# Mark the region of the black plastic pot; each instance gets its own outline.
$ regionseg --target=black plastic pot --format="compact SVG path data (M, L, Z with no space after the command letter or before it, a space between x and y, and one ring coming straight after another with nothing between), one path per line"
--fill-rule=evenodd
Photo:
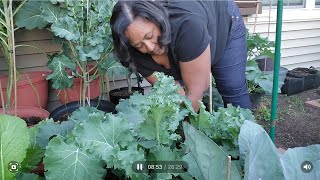
M74 101L61 106L57 108L50 114L49 118L53 118L54 121L58 121L64 115L68 113L71 113L80 108L80 104L79 101ZM114 104L111 102L103 100L90 100L90 105L91 107L95 107L99 110L106 112L115 113L115 104ZM87 103L86 101L86 105L88 105Z
M258 64L259 69L262 71L273 71L274 69L274 62L272 58L265 56L260 56L262 57L258 57L256 60L256 61Z
M304 90L307 90L315 88L319 86L319 83L317 81L319 78L319 74L317 70L309 68L296 68L292 70L291 70L289 74L292 76L302 76L304 79Z
M281 92L284 94L290 95L299 93L304 91L304 78L300 76L300 77L298 76L294 77L289 75L288 73L284 81L284 84L281 89Z
M315 88L319 87L320 83L320 76L318 71L314 69L308 68L295 68L295 69L288 71L284 84L282 88L282 93L284 93L288 95L290 95L298 93Z
M120 99L127 99L131 96L129 94L123 95L124 94L120 92L128 92L128 87L121 87L123 88L115 89L114 89L109 92L110 100L110 101L116 105L119 104ZM139 92L140 94L144 94L144 89L142 88L136 87L132 87L132 95L135 92Z

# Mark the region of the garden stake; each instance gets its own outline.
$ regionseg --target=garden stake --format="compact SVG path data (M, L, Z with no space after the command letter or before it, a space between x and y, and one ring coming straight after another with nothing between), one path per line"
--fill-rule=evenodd
M227 160L228 158L228 162L227 167L228 165L227 172L227 180L230 180L230 172L231 160L231 156L228 156Z
M275 122L277 110L278 93L278 89L279 73L280 65L281 51L280 53L281 47L281 40L282 22L283 4L283 0L278 0L277 7L277 13L276 32L276 37L275 50L274 73L273 83L272 98L271 114L270 121L270 136L272 141L274 142L275 140L275 126L276 120Z
M3 94L2 90L1 79L0 81L0 93L1 101L3 109L3 113L5 114L5 110L6 108L5 107Z
M16 65L15 48L15 42L14 31L13 18L12 5L13 1L11 0L9 2L10 19L10 23L12 31L11 30L12 42L12 50L11 54L13 62L13 67L14 83L14 92L15 98L14 102L15 116L17 116L17 82L16 69ZM10 91L9 93L11 93Z
M211 114L212 112L212 74L211 72L210 72L209 76L210 74L209 80L210 78L209 83L210 83L209 86L209 110Z

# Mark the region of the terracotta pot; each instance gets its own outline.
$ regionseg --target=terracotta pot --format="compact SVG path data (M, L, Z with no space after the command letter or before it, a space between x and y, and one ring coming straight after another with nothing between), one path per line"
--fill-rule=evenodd
M62 104L66 104L70 102L77 101L79 101L81 97L82 93L83 84L83 80L80 78L74 78L73 83L73 88L68 88L64 90L58 90L58 95L59 99ZM93 99L97 97L101 94L100 85L100 78L96 78L95 80L91 81L90 86L89 84L90 90L90 99ZM86 91L86 97L89 97L89 88L87 88ZM80 85L81 83L81 87Z
M36 71L38 72L33 72L21 73L17 82L17 106L26 106L39 107L45 109L46 109L47 104L48 100L48 82L46 78L49 73L50 72L40 71ZM7 100L6 94L6 90L8 82L8 76L6 75L4 76L0 76L0 77L4 99L4 103L6 104ZM11 101L11 107L13 107L14 103L15 96L14 95L14 89L12 90ZM0 107L2 107L1 100L0 98Z
M17 117L23 118L34 117L38 117L42 119L45 119L49 117L50 113L46 110L38 107L24 106L17 106ZM8 109L7 110L6 114L15 116L15 109L16 108L12 107ZM0 114L4 114L3 109L4 108L0 108Z

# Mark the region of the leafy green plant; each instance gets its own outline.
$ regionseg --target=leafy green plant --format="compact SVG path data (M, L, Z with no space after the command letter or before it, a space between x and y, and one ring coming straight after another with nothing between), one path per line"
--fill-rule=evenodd
M15 79L14 78L14 73L16 70L14 65L15 57L15 52L16 48L21 47L30 47L35 48L42 52L42 53L46 54L44 51L37 47L31 45L25 44L23 44L15 45L15 38L14 33L20 28L16 26L15 21L21 9L26 4L27 0L20 1L6 0L1 0L0 3L0 44L1 50L8 68L8 82L6 92L6 96L7 102L4 108L10 108L12 90ZM18 74L17 71L16 74Z
M266 38L264 38L258 33L250 33L247 29L247 37L246 35L247 43L247 56L246 73L246 77L248 85L248 91L251 92L268 93L272 93L273 79L273 78L272 74L265 74L260 70L256 61L255 60L256 58L261 56L265 56L269 57L273 59L274 55L273 51L274 47L274 42L270 41Z
M254 117L251 111L247 109L243 109L239 107L235 107L229 104L228 103L227 108L219 108L211 114L204 109L204 105L201 105L199 113L191 118L191 124L209 137L215 142L220 145L225 146L228 150L233 150L238 147L238 136L240 132L240 128L246 119L247 120L254 121Z
M111 35L111 31L109 23L113 6L116 2L112 0L106 1L93 0L95 1L78 1L60 0L58 1L30 1L21 9L21 13L17 21L17 25L28 29L32 29L36 27L44 27L50 24L50 30L53 32L61 46L61 52L52 56L51 60L47 64L48 68L53 72L46 78L53 81L53 88L58 89L63 89L72 87L73 83L73 78L77 77L83 79L82 96L81 98L84 105L86 90L90 83L99 76L103 76L108 71L109 76L127 70L117 62L112 54L113 46ZM89 62L94 62L94 66L89 68L88 67ZM66 69L71 70L69 74ZM28 17L28 21L24 20Z
M269 121L270 119L271 113L271 109L265 106L260 106L258 109L257 113L257 117L256 115L257 119L258 119L266 121Z
M211 140L211 139L188 123L184 122L183 126L186 139L186 145L188 148L186 155L182 158L189 164L189 173L198 180L205 179L210 179L214 180L227 179L228 166L227 163L228 162L227 158L228 154L221 149L218 145ZM237 169L234 163L231 161L230 170L230 179L235 180L240 180L241 178L240 174Z
M320 150L320 144L303 147L298 147L289 149L283 154L280 153L271 140L269 136L260 125L246 120L241 129L239 137L240 153L242 162L244 162L244 169L245 175L244 179L277 179L281 180L290 179L318 179L320 176L320 171L317 169L320 165L320 158L319 154ZM313 165L315 169L309 173L304 173L301 169L301 164L305 161L310 161Z
M21 163L26 156L28 145L29 147L30 139L28 129L25 121L17 117L6 115L0 115L0 172L0 176L2 180L7 180L14 179L15 173L10 172L8 167L10 162L13 161Z

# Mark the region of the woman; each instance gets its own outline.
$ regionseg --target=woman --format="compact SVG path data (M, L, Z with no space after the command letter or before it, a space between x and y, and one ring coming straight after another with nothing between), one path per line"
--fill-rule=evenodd
M192 101L193 107L197 112L199 108L199 100L202 100L203 94L209 87L209 74L211 70L215 79L218 91L222 96L225 106L228 103L245 108L250 108L250 102L248 94L245 76L246 60L246 30L238 8L233 0L183 1L179 0L159 1L145 1L119 0L114 7L111 22L112 33L115 49L115 53L123 65L127 66L133 71L137 71L147 79L153 85L157 80L153 73L157 71L173 76L177 83L183 84L186 97ZM181 92L184 93L183 88Z

